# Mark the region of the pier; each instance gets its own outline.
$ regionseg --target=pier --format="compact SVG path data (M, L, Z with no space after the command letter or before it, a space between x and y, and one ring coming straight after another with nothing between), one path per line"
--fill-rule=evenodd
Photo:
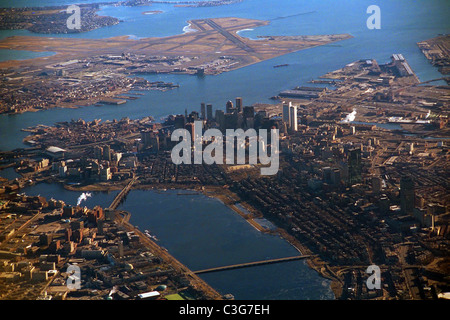
M295 256L282 258L272 259L261 261L252 262L232 265L219 267L211 268L195 271L193 272L196 274L200 274L209 273L228 270L235 269L244 268L262 265L272 264L290 261L300 260L310 258L315 256L313 255L302 255L298 256Z

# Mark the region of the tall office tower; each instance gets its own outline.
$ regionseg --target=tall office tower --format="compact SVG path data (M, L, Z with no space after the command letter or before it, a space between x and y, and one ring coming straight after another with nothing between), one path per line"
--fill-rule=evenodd
M151 133L151 131L149 130L142 130L141 133L141 141L143 144L144 148L148 147L150 143Z
M160 147L160 145L159 136L155 134L151 137L150 142L150 143L152 147L153 151L159 151Z
M204 120L206 119L206 107L205 103L201 103L201 119Z
M236 108L238 113L239 111L239 113L243 111L243 104L242 106L243 101L241 97L237 97L236 100Z
M188 115L187 120L187 122L193 122L199 119L199 115L198 112L194 111L193 111Z
M233 103L232 101L228 101L226 104L226 113L232 113L233 111Z
M247 107L243 107L243 111L242 115L244 126L247 128L253 128L254 126L254 114L255 114L253 106L245 106Z
M174 120L174 125L176 129L184 128L185 127L186 119L183 115L176 115L175 119Z
M110 147L111 146L107 145L103 148L103 159L109 161L111 161L111 152Z
M349 150L348 155L348 178L349 184L361 183L362 166L361 157L361 149L356 148L354 149Z
M212 121L213 119L213 113L212 104L207 104L206 109L207 107L207 119L208 121Z
M194 142L195 136L195 128L194 123L190 122L188 123L186 123L185 128L190 134L191 136L191 141Z
M298 129L297 111L297 106L293 106L291 105L289 109L290 113L289 112L290 127L292 131L297 131Z
M283 112L282 121L288 124L289 126L290 120L290 110L291 102L283 104Z
M238 124L239 118L237 113L228 113L224 115L224 128L227 129L236 129L238 128Z
M331 183L335 186L339 186L341 182L341 170L339 168L335 168L332 170L331 177Z
M244 119L250 118L254 118L254 107L252 106L247 106L243 108L243 115Z
M404 215L405 214L413 215L414 211L415 199L414 180L409 176L402 176L400 182L400 205L401 211Z
M225 118L223 110L216 110L215 116L215 120L219 126L220 130L223 132L225 132Z

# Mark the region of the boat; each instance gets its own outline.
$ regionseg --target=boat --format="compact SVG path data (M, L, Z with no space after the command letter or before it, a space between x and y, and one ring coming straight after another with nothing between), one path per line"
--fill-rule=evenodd
M145 230L144 232L146 236L155 241L159 241L156 236L150 234L149 230Z
M273 66L275 68L284 67L289 66L289 64L282 64Z

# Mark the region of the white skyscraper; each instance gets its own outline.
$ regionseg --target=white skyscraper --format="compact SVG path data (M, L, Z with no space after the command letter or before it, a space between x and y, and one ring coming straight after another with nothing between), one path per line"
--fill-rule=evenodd
M297 106L294 106L290 105L289 108L289 125L292 131L296 131L298 130L297 113Z
M292 131L296 131L298 130L297 117L297 106L293 106L291 102L283 104L283 108L282 121L287 124L290 130Z

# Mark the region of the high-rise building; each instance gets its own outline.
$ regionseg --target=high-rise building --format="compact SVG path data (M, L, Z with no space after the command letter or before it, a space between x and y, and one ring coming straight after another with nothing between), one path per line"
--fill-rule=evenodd
M103 159L109 161L111 161L111 150L109 145L105 145L107 146L104 146L103 151Z
M243 111L243 107L242 102L243 104L243 99L241 97L237 97L236 100L236 106L237 112L241 112Z
M146 148L151 145L150 144L152 133L152 131L150 130L142 130L141 133L141 141L145 149Z
M242 119L243 117L243 122L246 128L253 128L254 126L254 107L252 106L247 106L243 108Z
M195 136L195 128L194 123L190 122L188 123L186 123L185 128L190 134L191 136L191 141L194 142Z
M288 124L289 126L290 120L290 110L291 102L283 104L283 112L282 121Z
M361 181L362 168L361 155L361 149L359 148L355 148L348 151L348 178L349 184L353 184L360 183Z
M212 121L213 119L213 113L212 104L207 104L206 109L207 107L207 119L208 121Z
M155 134L151 137L150 142L151 146L153 151L159 151L160 147L159 135Z
M205 103L201 103L201 113L200 118L203 120L207 119L206 118L206 105Z
M187 122L193 122L198 120L199 119L199 115L198 112L194 111L193 111L188 115L187 120Z
M341 170L339 168L335 168L332 170L331 177L331 183L335 186L339 186L341 183Z
M414 181L411 176L402 176L400 182L400 205L401 211L404 215L405 214L413 215L414 213L415 198Z
M297 107L298 106L293 106L291 102L283 104L283 108L282 121L287 124L290 130L293 131L297 131L298 129Z
M174 125L176 130L177 129L184 128L185 126L186 121L186 117L182 115L177 115L174 120Z
M224 122L225 129L237 129L239 125L239 121L238 123L239 118L237 113L228 113L224 115Z
M291 105L289 109L290 109L289 118L290 129L293 131L297 131L298 129L297 111L297 106L293 106Z
M234 108L233 106L233 102L231 100L227 102L226 105L226 113L232 113Z
M255 117L254 116L254 107L252 106L247 106L243 108L243 115L244 119L251 118Z
M223 110L216 110L215 119L216 122L218 123L220 130L224 132L225 128L225 118Z

